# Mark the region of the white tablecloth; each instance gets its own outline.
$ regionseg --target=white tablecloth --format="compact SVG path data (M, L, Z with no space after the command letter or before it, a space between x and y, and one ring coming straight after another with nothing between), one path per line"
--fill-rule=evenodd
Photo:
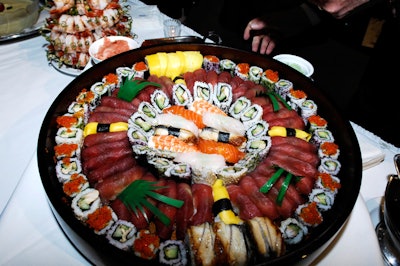
M44 46L48 43L41 36L13 43L0 44L0 79L2 83L0 90L0 123L0 191L0 265L89 265L89 262L84 259L70 243L56 222L47 203L44 190L41 183L37 167L36 152L37 139L41 124L48 109L55 98L74 77L60 72L47 63ZM380 141L378 137L374 136L354 125L358 136L371 147L379 148L385 155L385 161L364 171L360 194L349 220L329 248L314 263L318 265L331 265L335 264L350 265L383 265L374 229L365 202L383 195L387 180L386 176L395 171L392 160L394 154L398 149ZM159 13L158 9L144 6L141 2L132 0L133 32L137 34L139 40L163 37L161 22L165 15ZM181 35L199 35L187 27L183 27ZM149 19L153 16L157 17L159 22ZM152 11L146 13L143 9ZM368 151L364 150L364 156ZM148 24L152 25L150 30Z

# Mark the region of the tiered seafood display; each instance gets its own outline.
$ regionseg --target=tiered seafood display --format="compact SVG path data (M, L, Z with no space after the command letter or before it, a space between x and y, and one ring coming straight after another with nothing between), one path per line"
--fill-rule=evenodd
M131 67L120 67L80 93L65 114L57 118L59 128L56 138L57 176L70 200L75 216L98 234L106 236L109 243L143 258L167 265L251 265L284 255L301 243L311 230L324 222L323 213L332 207L341 183L337 176L340 170L339 149L325 119L317 114L317 105L301 90L295 88L291 81L280 78L276 71L216 57L195 51L149 54Z
M53 0L46 3L50 7L49 11L50 15L42 29L42 33L49 43L47 50L47 57L50 62L55 62L60 66L66 66L71 68L82 69L86 66L90 59L89 52L90 45L95 41L106 36L132 36L131 29L132 20L128 13L128 7L124 6L124 2L119 0Z

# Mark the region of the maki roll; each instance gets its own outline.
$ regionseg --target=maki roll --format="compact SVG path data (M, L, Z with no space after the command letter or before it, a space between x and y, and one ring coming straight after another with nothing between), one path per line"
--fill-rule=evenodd
M160 239L157 235L153 234L148 230L147 229L143 229L139 231L138 231L135 237L135 239L133 245L133 250L135 255L141 258L149 260L154 259L156 256L160 246Z
M258 138L263 136L267 136L269 127L269 124L264 120L260 120L250 125L246 132L246 135L249 140L250 139Z
M159 251L159 262L164 265L177 266L184 266L188 264L187 253L186 248L182 241L176 240L167 240L161 243L160 242Z
M232 93L232 89L231 85L227 83L219 82L215 88L213 100L215 105L225 112L227 112L232 102L232 97L233 97Z
M263 69L261 67L255 66L250 66L249 73L249 79L257 84L259 84L261 80L261 77L263 73Z
M166 158L160 157L158 157L148 156L148 160L147 160L149 164L153 165L158 172L160 174L165 175L166 171L172 166L173 166L172 161Z
M193 96L194 100L200 99L204 100L208 102L212 102L213 100L213 91L209 84L205 82L199 81L195 81L193 88Z
M220 72L225 71L226 71L232 74L233 76L236 65L232 60L228 59L222 59L219 64L220 70Z
M142 130L147 134L152 135L154 130L153 131L152 121L149 120L147 116L141 113L137 112L130 117L130 118L128 122L129 126L133 126L138 128Z
M319 145L324 142L334 142L334 138L332 132L326 129L317 129L313 132L312 141L312 142L317 144Z
M96 209L92 212L87 215L86 223L89 227L93 229L96 234L101 235L106 234L108 229L110 229L117 220L117 215L116 215L111 207L107 205L105 205Z
M203 57L203 68L207 71L214 71L218 73L219 73L220 69L220 61L218 57L214 55L206 55L204 56Z
M243 165L239 162L231 166L227 166L223 167L216 172L217 177L222 180L225 185L233 184L237 184L240 180L242 177L246 175L249 169L244 165Z
M161 90L156 90L151 94L150 99L152 104L158 113L162 113L162 110L170 106L170 102L169 98L166 94L166 93Z
M136 63L132 66L133 74L133 78L144 78L145 74L148 70L148 66L144 63L146 62L141 61Z
M276 93L277 93L284 99L286 99L287 94L289 93L290 89L293 89L293 83L290 81L285 79L281 79L275 83L275 89Z
M319 210L324 211L329 210L332 206L334 202L335 197L334 194L329 191L323 189L315 188L314 188L309 195L309 200L310 202L314 202L316 203Z
M309 202L311 203L306 203L298 206L295 212L300 221L307 226L311 227L315 227L322 223L323 219L322 215L318 209L317 204L316 202Z
M71 143L80 145L83 141L83 130L79 128L70 128L62 127L57 130L57 131L55 139L57 145L58 144L67 143L71 144Z
M59 160L63 158L70 157L75 157L80 158L80 147L78 144L74 143L62 143L55 146L54 147L55 157Z
M317 106L313 100L307 99L305 101L304 100L300 106L299 105L300 109L301 116L303 119L305 124L307 124L308 118L313 115L316 115L317 113Z
M109 86L104 85L104 83L102 82L97 82L91 86L90 90L94 92L97 95L101 96L107 94L109 91Z
M321 163L318 169L321 172L327 173L333 175L337 175L339 172L341 167L341 163L336 159L326 157L321 159Z
M185 163L180 163L178 164L171 164L171 165L165 172L165 176L170 177L176 178L179 180L190 180L191 176L191 168L189 164Z
M271 147L272 143L271 139L269 136L265 136L265 137L250 139L247 141L246 150L251 153L255 153L259 154L260 157L263 157L267 155Z
M328 191L336 195L341 186L339 178L328 173L320 172L318 175L315 185L316 188L320 188Z
M308 234L308 228L301 223L297 220L293 218L286 218L288 219L282 221L280 227L279 227L282 234L283 240L284 238L285 243L292 245L293 244L297 244L302 241L304 237Z
M287 93L287 97L290 103L291 103L291 107L295 110L299 110L298 109L306 99L307 97L306 93L304 91L300 90L298 90L290 89L288 95Z
M71 205L75 215L78 219L84 221L86 220L88 215L93 212L101 206L101 201L99 195L99 191L95 189L91 188L87 188L81 192L76 195L73 199Z
M110 243L111 244L123 250L129 250L132 246L135 239L135 235L137 231L135 226L130 222L123 220L118 220L111 228L107 233L106 237Z
M234 75L238 76L244 80L248 80L249 79L250 65L247 63L240 63L236 65L234 69Z
M56 121L59 126L69 128L78 128L82 129L84 126L84 122L83 115L80 114L82 113L78 113L70 114L72 113L67 113L63 115L56 118Z
M260 80L260 84L267 88L267 89L271 90L275 89L275 85L279 80L279 76L278 72L270 69L268 69L263 72L261 77Z
M237 119L239 119L244 111L245 110L251 105L251 101L247 98L243 96L241 96L233 103L229 109L229 114L233 117Z
M85 103L88 105L89 111L93 111L96 108L99 103L101 99L101 97L93 92L94 91L88 91L85 89L84 89L77 95L76 100L76 102L81 103Z
M157 115L158 114L156 110L150 103L144 101L140 103L138 108L138 112L143 114L149 118L147 119L154 119Z
M175 84L172 89L172 96L173 102L175 105L184 106L188 106L193 100L193 98L189 90L185 84Z
M56 167L56 174L58 178L59 182L63 183L70 180L72 174L77 174L82 172L82 169L80 160L78 160L78 158L65 157L57 162Z
M262 119L263 112L263 108L259 105L257 104L253 104L243 111L240 117L240 120L246 125L250 125L256 122L257 121Z
M332 142L324 142L320 144L318 152L320 158L329 157L329 158L338 159L340 152L339 147L336 143Z
M85 175L84 175L80 173L75 173L70 176L70 179L63 184L63 190L66 195L72 198L76 196L76 195L84 190L89 187L89 183Z
M148 134L140 128L138 127L129 127L128 132L128 137L131 144L139 144L146 145L148 141Z
M310 115L312 116L308 117L308 122L307 124L310 131L310 132L314 132L317 129L326 129L327 127L327 122L325 119L318 115Z

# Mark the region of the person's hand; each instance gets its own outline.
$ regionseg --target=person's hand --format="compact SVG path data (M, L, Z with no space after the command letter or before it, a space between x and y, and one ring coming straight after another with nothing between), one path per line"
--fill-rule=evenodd
M265 22L259 18L255 18L250 21L247 25L244 31L243 37L245 40L249 40L252 36L252 51L254 52L258 52L261 54L270 54L273 50L275 48L276 44L275 40L269 35L267 34L265 30L267 26ZM258 35L253 33L258 32Z
M368 2L370 0L310 0L310 2L318 6L319 9L323 9L334 17L338 19L340 19L344 17L350 13L351 11L360 6Z

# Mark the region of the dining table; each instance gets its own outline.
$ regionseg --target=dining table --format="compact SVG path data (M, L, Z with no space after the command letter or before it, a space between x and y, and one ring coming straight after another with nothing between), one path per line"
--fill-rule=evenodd
M59 226L51 210L39 173L36 153L38 137L44 117L56 97L76 76L82 73L94 63L90 62L84 70L63 69L49 62L46 56L47 40L38 33L27 38L18 38L0 42L0 79L2 83L0 87L0 247L0 265L92 265L74 246ZM361 185L357 200L349 217L326 250L316 258L312 265L384 265L375 228L380 219L382 201L389 175L395 173L393 158L395 154L400 152L399 148L383 140L378 136L350 121L360 147L363 165ZM137 0L128 0L130 7L129 11L132 18L132 31L139 42L149 39L164 37L162 21L168 17L154 5L147 5ZM181 35L203 37L192 29L182 25Z

